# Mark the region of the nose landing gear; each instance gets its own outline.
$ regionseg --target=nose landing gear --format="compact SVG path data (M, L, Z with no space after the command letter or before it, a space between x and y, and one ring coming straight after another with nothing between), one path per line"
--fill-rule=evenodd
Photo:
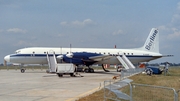
M26 69L22 68L21 69L21 73L24 73Z

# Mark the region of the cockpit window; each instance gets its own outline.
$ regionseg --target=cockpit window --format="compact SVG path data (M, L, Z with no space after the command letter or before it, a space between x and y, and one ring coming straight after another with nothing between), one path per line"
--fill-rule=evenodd
M22 51L19 50L14 53L17 54L18 54Z

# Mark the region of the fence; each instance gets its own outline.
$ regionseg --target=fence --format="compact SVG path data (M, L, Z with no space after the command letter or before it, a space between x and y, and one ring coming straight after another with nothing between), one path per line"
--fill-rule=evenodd
M177 97L178 100L176 101L180 101L180 88L177 92L177 93L178 99Z
M137 68L135 69L122 70L121 73L121 79L120 77L121 80L129 77L130 76L136 75L137 74L145 70L143 69L145 68Z
M104 82L104 99L107 100L109 99L113 100L128 101L126 100L133 101L179 101L180 95L180 90L177 91L173 88L166 87L160 86L148 85L144 84L128 83L126 81L126 85L123 86L123 84L122 79L121 81L115 82L109 81L109 86L107 81ZM130 86L127 86L128 85Z
M132 97L133 101L177 101L177 94L174 88L165 87L161 86L157 86L142 84L132 84L132 92L133 96Z
M118 82L115 82L111 80L105 81L104 82L104 99L105 101L109 99L114 100L118 100L122 101L124 100L128 100L132 101L132 88L130 82L133 81L129 79L125 79Z

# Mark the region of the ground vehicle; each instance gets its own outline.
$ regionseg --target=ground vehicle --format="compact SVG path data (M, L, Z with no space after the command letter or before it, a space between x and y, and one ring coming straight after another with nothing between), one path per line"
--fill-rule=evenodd
M162 74L163 70L161 68L153 66L147 66L145 70L146 72L146 73L150 71L151 70L152 70L152 74Z
M60 77L61 77L65 74L70 74L70 76L74 76L75 67L74 64L57 64L56 74Z

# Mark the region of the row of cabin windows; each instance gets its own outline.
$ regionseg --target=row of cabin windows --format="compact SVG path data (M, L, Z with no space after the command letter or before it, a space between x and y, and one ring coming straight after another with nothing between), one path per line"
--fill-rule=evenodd
M133 53L126 53L128 54L124 53L124 55L133 55ZM110 52L106 53L110 55L112 54ZM119 53L115 54L118 55L119 55ZM106 54L105 52L102 54ZM69 52L66 53L69 54ZM99 53L100 54L101 54L101 52ZM96 52L95 51L95 53L96 53ZM98 54L98 53L97 53L97 54Z
M124 55L133 55L133 53L124 53ZM112 55L109 51L107 54L111 55ZM44 52L45 55L47 52ZM115 54L118 55L119 55L119 53ZM105 52L102 54L106 54ZM35 54L35 52L32 53ZM66 53L69 54L69 52ZM101 54L101 53L102 52L98 53ZM95 51L95 53L96 53L96 52ZM113 55L114 55L114 54L113 53Z
M124 53L124 55L133 55L133 53ZM107 54L111 55L112 55L109 51ZM20 51L17 51L16 54L20 53ZM32 53L35 54L34 50ZM44 52L45 55L47 52ZM115 54L118 55L119 55L119 53ZM106 54L105 52L102 54ZM66 53L69 54L69 52ZM101 53L102 52L98 53L101 54ZM96 53L96 52L95 51L95 53Z
M133 55L133 53L124 53L124 55ZM108 52L109 56L110 55L112 54ZM118 52L116 55L120 55ZM105 52L102 54L107 54ZM100 52L99 54L101 54ZM113 53L113 55L114 55L114 54Z
M124 53L124 55L133 55L133 53ZM110 52L106 53L110 55L112 54ZM17 55L20 51L17 51L19 52L16 52ZM32 53L35 54L34 50ZM47 52L44 52L45 55ZM105 52L102 54L106 54ZM66 53L69 54L69 52ZM98 53L101 54L101 53L102 52ZM119 53L116 54L119 55ZM96 53L96 52L95 51L95 53Z
M133 53L124 53L124 55L133 55ZM106 53L110 55L112 54L110 52ZM119 55L119 53L118 53L115 55ZM106 54L105 52L102 54ZM35 52L32 53L35 54ZM43 53L46 54L46 52ZM69 54L69 52L66 53ZM102 52L98 53L101 54L101 53Z

